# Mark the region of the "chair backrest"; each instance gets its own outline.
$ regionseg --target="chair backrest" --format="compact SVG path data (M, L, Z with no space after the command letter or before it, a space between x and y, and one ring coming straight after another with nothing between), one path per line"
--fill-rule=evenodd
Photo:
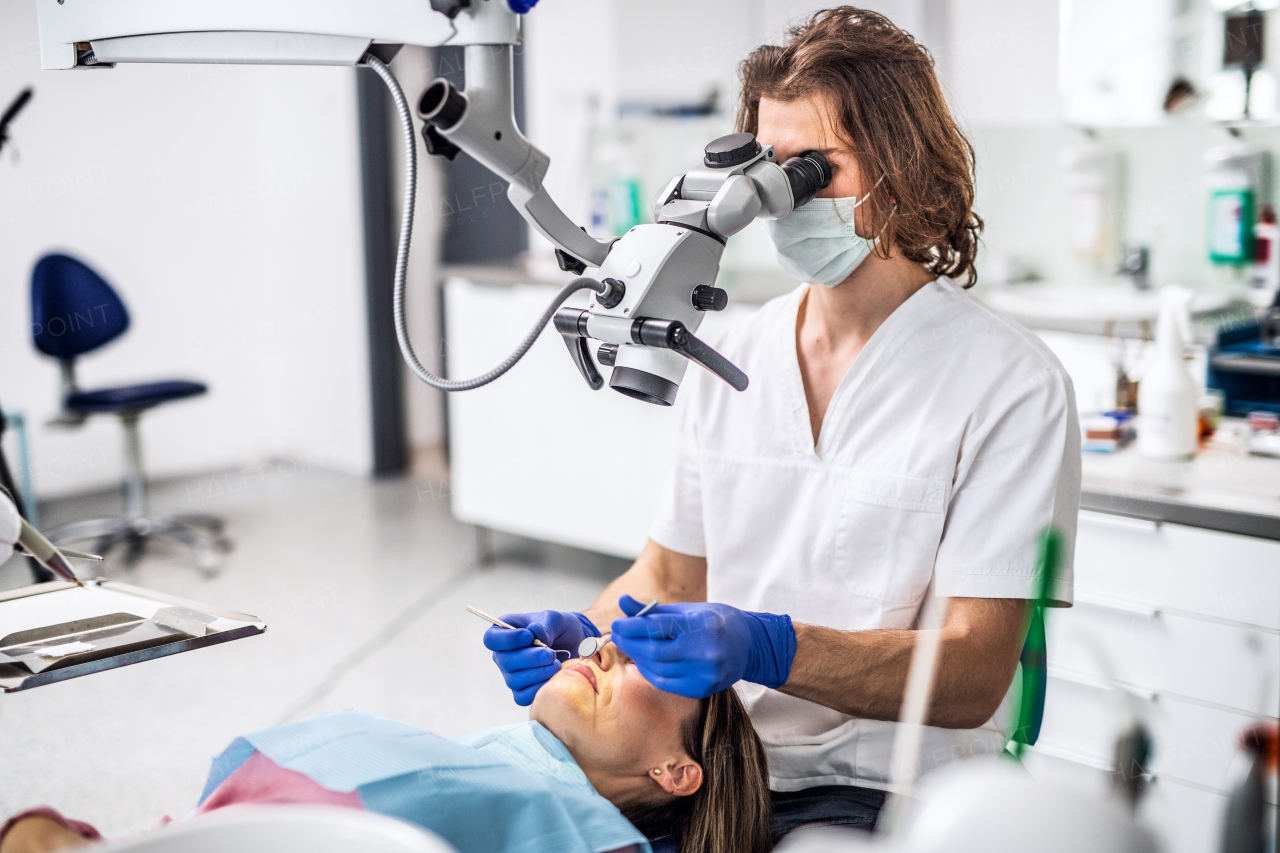
M101 853L289 853L296 850L311 853L456 853L455 849L437 836L421 828L383 815L346 808L298 805L240 805L232 806L136 837L116 842L101 849Z
M52 253L40 258L33 269L31 283L32 335L35 347L46 355L68 360L107 344L121 335L129 328L129 317L126 307L114 289L95 271L79 260L64 254Z

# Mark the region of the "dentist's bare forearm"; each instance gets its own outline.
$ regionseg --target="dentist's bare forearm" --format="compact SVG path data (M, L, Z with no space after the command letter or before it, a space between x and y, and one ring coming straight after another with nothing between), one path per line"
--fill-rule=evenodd
M918 631L889 629L842 631L796 622L796 651L789 678L780 691L858 717L882 720L898 720L910 664ZM954 598L949 604L927 723L952 728L972 728L982 725L993 715L1011 683L1025 637L1027 602L1016 599Z
M585 613L602 632L606 632L613 620L623 615L617 604L620 595L627 594L640 601L649 601L656 597L662 603L706 600L706 576L707 566L705 558L677 553L649 540L631 568L612 582Z

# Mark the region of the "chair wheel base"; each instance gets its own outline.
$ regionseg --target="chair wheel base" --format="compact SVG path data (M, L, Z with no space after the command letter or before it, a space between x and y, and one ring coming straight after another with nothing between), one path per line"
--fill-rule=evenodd
M201 515L176 515L172 516L127 518L123 517L95 519L67 524L48 531L47 536L54 544L67 544L78 541L95 540L95 552L105 557L119 546L125 548L123 559L125 566L132 566L142 557L149 540L164 539L184 545L193 552L197 569L206 577L216 577L224 556L233 549L235 543L223 534L225 523L216 517Z

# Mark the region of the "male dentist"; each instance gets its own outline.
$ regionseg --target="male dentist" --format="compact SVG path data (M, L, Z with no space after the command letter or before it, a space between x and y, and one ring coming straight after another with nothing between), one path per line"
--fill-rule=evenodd
M738 128L775 147L780 162L807 150L820 150L833 165L833 183L816 200L768 226L779 261L802 285L765 305L716 344L753 379L742 394L692 369L686 383L680 450L672 483L641 556L585 613L549 611L504 616L527 630L486 632L484 640L518 702L524 705L559 667L551 650L530 645L535 635L554 648L571 650L603 628L654 686L698 698L736 685L768 750L775 839L800 826L818 823L873 828L889 786L890 752L926 591L949 599L922 757L925 768L1003 749L1013 723L1010 693L1036 589L1036 542L1045 527L1056 526L1066 544L1052 596L1054 604L1071 604L1071 562L1080 489L1079 433L1072 386L1061 365L1035 336L969 297L981 220L973 211L973 150L948 109L927 50L880 15L847 6L818 13L791 32L784 46L760 46L743 62ZM640 603L657 597L663 604L637 619Z

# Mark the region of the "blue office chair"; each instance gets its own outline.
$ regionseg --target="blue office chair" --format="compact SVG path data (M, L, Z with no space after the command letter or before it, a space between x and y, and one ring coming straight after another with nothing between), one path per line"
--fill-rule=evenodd
M96 539L94 550L103 555L118 545L127 545L126 562L131 563L141 555L148 538L159 537L176 541L191 548L201 569L208 572L216 568L231 542L223 535L223 521L204 514L150 517L138 425L143 413L156 406L205 394L208 386L198 382L175 380L84 390L78 388L75 369L76 359L119 338L129 327L129 313L118 295L104 279L84 263L64 254L52 253L40 258L32 271L31 292L33 343L40 352L58 359L61 365L63 414L52 424L79 427L92 415L107 414L118 416L124 430L126 475L123 483L124 511L123 516L76 522L47 531L54 543Z

